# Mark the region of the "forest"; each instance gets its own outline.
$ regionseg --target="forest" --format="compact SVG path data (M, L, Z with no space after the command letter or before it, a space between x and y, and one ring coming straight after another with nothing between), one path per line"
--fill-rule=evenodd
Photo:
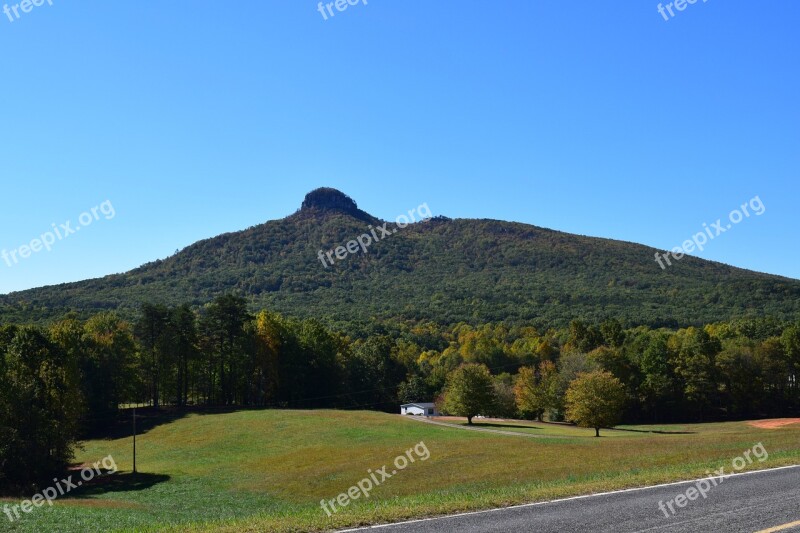
M131 322L145 303L173 306L189 304L194 310L232 291L248 298L249 310L267 309L297 318L315 318L344 332L376 322L432 322L445 325L498 323L566 328L575 317L598 323L612 316L627 328L637 326L678 328L746 317L770 316L789 321L800 314L800 281L749 271L689 256L663 271L654 260L655 249L632 243L574 235L520 223L435 217L412 225L327 269L317 257L318 250L330 250L368 231L368 225L381 226L381 221L359 211L341 212L335 208L337 200L331 200L333 208L305 207L289 217L194 243L165 259L152 262L131 271L73 283L36 288L0 296L0 322L49 324L74 311L84 320L99 312L113 310Z
M531 325L498 323L441 325L430 321L372 323L371 327L349 330L331 327L316 319L290 317L266 310L251 314L244 296L226 293L201 307L144 305L130 322L113 312L102 312L85 319L71 314L47 326L8 324L0 325L0 492L15 492L35 486L69 464L75 444L85 435L101 433L118 421L126 405L149 406L153 409L200 409L218 407L305 409L317 408L362 409L398 412L401 402L436 401L448 411L448 386L465 366L484 368L491 381L479 415L564 421L569 385L582 375L602 371L620 382L625 400L619 419L628 423L711 421L796 415L800 402L797 376L800 365L800 320L786 321L775 318L741 319L679 329L625 328L613 317L597 323L574 319L567 327L542 329Z

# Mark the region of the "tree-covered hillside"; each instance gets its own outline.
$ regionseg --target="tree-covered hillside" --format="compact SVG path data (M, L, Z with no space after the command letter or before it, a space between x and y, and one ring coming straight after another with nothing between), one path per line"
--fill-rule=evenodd
M301 209L289 217L195 243L167 259L152 262L130 272L87 281L33 289L0 297L0 321L49 321L72 309L84 314L113 308L130 317L142 302L202 305L224 292L236 291L246 296L254 308L266 308L297 316L314 316L335 323L426 319L444 324L507 321L563 326L576 317L596 322L613 316L627 325L684 326L750 316L794 317L800 310L800 281L752 272L687 256L663 271L654 260L655 250L638 244L574 235L520 223L435 217L398 230L393 221L386 228L397 231L331 265L325 266L318 256L374 230L385 223L358 209L354 201L334 189L321 189L308 194Z

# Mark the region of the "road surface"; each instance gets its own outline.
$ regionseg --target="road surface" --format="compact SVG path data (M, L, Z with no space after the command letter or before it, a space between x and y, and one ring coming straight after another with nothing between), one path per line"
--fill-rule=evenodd
M346 531L374 531L378 533L429 533L452 532L480 533L535 532L689 532L800 532L800 466L727 476L716 486L709 482L709 488L694 481L532 504L368 528L351 529ZM706 491L706 498L699 494L698 488Z

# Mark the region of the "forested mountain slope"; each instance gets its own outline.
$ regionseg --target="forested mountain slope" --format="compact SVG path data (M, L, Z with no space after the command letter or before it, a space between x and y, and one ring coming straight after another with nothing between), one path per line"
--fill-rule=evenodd
M521 320L550 325L563 325L573 318L595 320L614 316L624 323L673 326L712 322L750 315L795 316L800 310L800 281L753 272L687 256L663 271L654 260L655 250L639 244L574 235L519 223L491 220L434 218L409 225L354 253L325 267L318 256L384 224L358 208L350 198L332 189L319 189L308 194L300 210L288 217L195 243L166 259L152 262L129 272L92 280L40 288L0 296L0 321L46 321L72 310L87 314L105 309L117 309L127 316L142 302L203 305L217 295L236 290L248 297L254 308L266 308L299 316L316 316L333 322L366 321L374 319L427 319L442 323Z

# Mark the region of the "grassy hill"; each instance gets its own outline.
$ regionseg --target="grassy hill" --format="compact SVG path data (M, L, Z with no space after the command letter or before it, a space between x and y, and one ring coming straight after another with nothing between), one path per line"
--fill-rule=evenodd
M355 203L338 191L323 189L309 194L301 209L292 216L195 243L169 258L149 263L132 271L103 278L24 291L0 296L0 321L46 321L73 309L85 314L110 308L129 313L142 302L201 305L223 292L238 291L248 296L254 308L267 308L298 316L317 316L333 322L368 321L372 319L431 320L444 323L514 320L561 326L577 316L596 321L613 315L626 324L682 326L751 315L789 318L800 312L800 281L748 271L688 256L663 271L654 260L654 249L632 243L574 235L524 224L494 220L453 220L442 217L416 223L327 268L323 266L317 254L344 244L383 222L358 209Z
M141 422L146 431L137 439L139 478L131 476L131 436L125 435L85 442L77 461L88 464L112 454L120 471L30 514L15 524L0 521L2 531L25 532L52 531L87 533L105 531L261 531L284 532L311 531L539 500L703 476L708 468L730 467L730 460L760 441L769 453L769 461L752 465L761 468L796 463L800 456L796 445L800 432L799 424L775 429L758 429L743 422L714 424L626 428L606 433L614 438L593 438L593 430L526 422L519 432L526 436L506 436L437 426L376 412L282 411L270 410L155 418L147 412ZM332 499L367 476L422 441L430 455L405 468L330 518L320 507L320 499ZM539 433L549 438L530 437Z

